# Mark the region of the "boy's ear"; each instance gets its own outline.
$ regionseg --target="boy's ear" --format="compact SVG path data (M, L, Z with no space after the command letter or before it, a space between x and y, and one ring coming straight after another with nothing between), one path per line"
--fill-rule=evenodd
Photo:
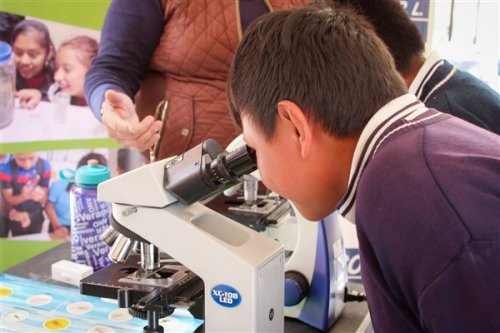
M285 100L279 102L277 106L278 116L287 126L293 139L299 146L301 157L305 159L308 157L311 150L312 140L312 129L311 124L300 107L291 101Z

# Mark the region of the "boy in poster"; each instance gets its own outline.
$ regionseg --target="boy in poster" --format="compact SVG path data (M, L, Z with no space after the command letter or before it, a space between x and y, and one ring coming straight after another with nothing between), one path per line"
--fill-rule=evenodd
M8 236L10 231L12 236L16 236L40 233L44 221L43 208L47 200L48 194L48 189L51 172L51 167L49 162L41 158L36 153L28 152L14 154L14 158L8 162L0 165L0 177L2 189L2 196L6 205L3 210L0 225L0 236L4 237Z

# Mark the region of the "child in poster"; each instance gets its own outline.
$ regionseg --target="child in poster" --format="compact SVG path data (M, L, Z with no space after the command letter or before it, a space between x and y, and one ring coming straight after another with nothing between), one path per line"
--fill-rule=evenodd
M43 208L47 200L48 194L48 189L51 173L51 166L48 161L38 156L37 153L29 152L27 153L18 153L14 154L14 158L8 162L0 165L0 177L2 188L2 196L6 205L3 210L0 225L0 236L5 237L9 235L16 236L40 233L44 222Z

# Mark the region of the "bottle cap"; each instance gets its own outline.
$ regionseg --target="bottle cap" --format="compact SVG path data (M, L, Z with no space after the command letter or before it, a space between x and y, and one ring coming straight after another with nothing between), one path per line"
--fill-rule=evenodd
M0 62L3 62L9 60L11 56L12 50L11 46L7 43L2 41L0 41Z
M76 170L75 177L75 182L78 186L85 187L94 187L98 184L110 178L110 171L106 166L98 164L93 163L89 163L88 165L81 166Z

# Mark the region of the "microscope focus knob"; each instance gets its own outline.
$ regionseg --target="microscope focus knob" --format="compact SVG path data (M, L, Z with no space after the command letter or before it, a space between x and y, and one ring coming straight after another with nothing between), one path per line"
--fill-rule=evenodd
M286 271L285 274L285 306L292 306L296 305L302 301L302 299L306 297L309 292L309 283L305 276L301 273L296 271Z
M159 319L163 318L170 315L174 312L175 308L173 307L162 308L160 307L155 307L152 309L146 309L142 306L140 306L136 304L134 304L128 308L128 311L130 315L136 318L144 319L144 320L148 319L148 315L148 311L151 311L155 313L154 315ZM149 314L150 317L152 315L150 314Z

